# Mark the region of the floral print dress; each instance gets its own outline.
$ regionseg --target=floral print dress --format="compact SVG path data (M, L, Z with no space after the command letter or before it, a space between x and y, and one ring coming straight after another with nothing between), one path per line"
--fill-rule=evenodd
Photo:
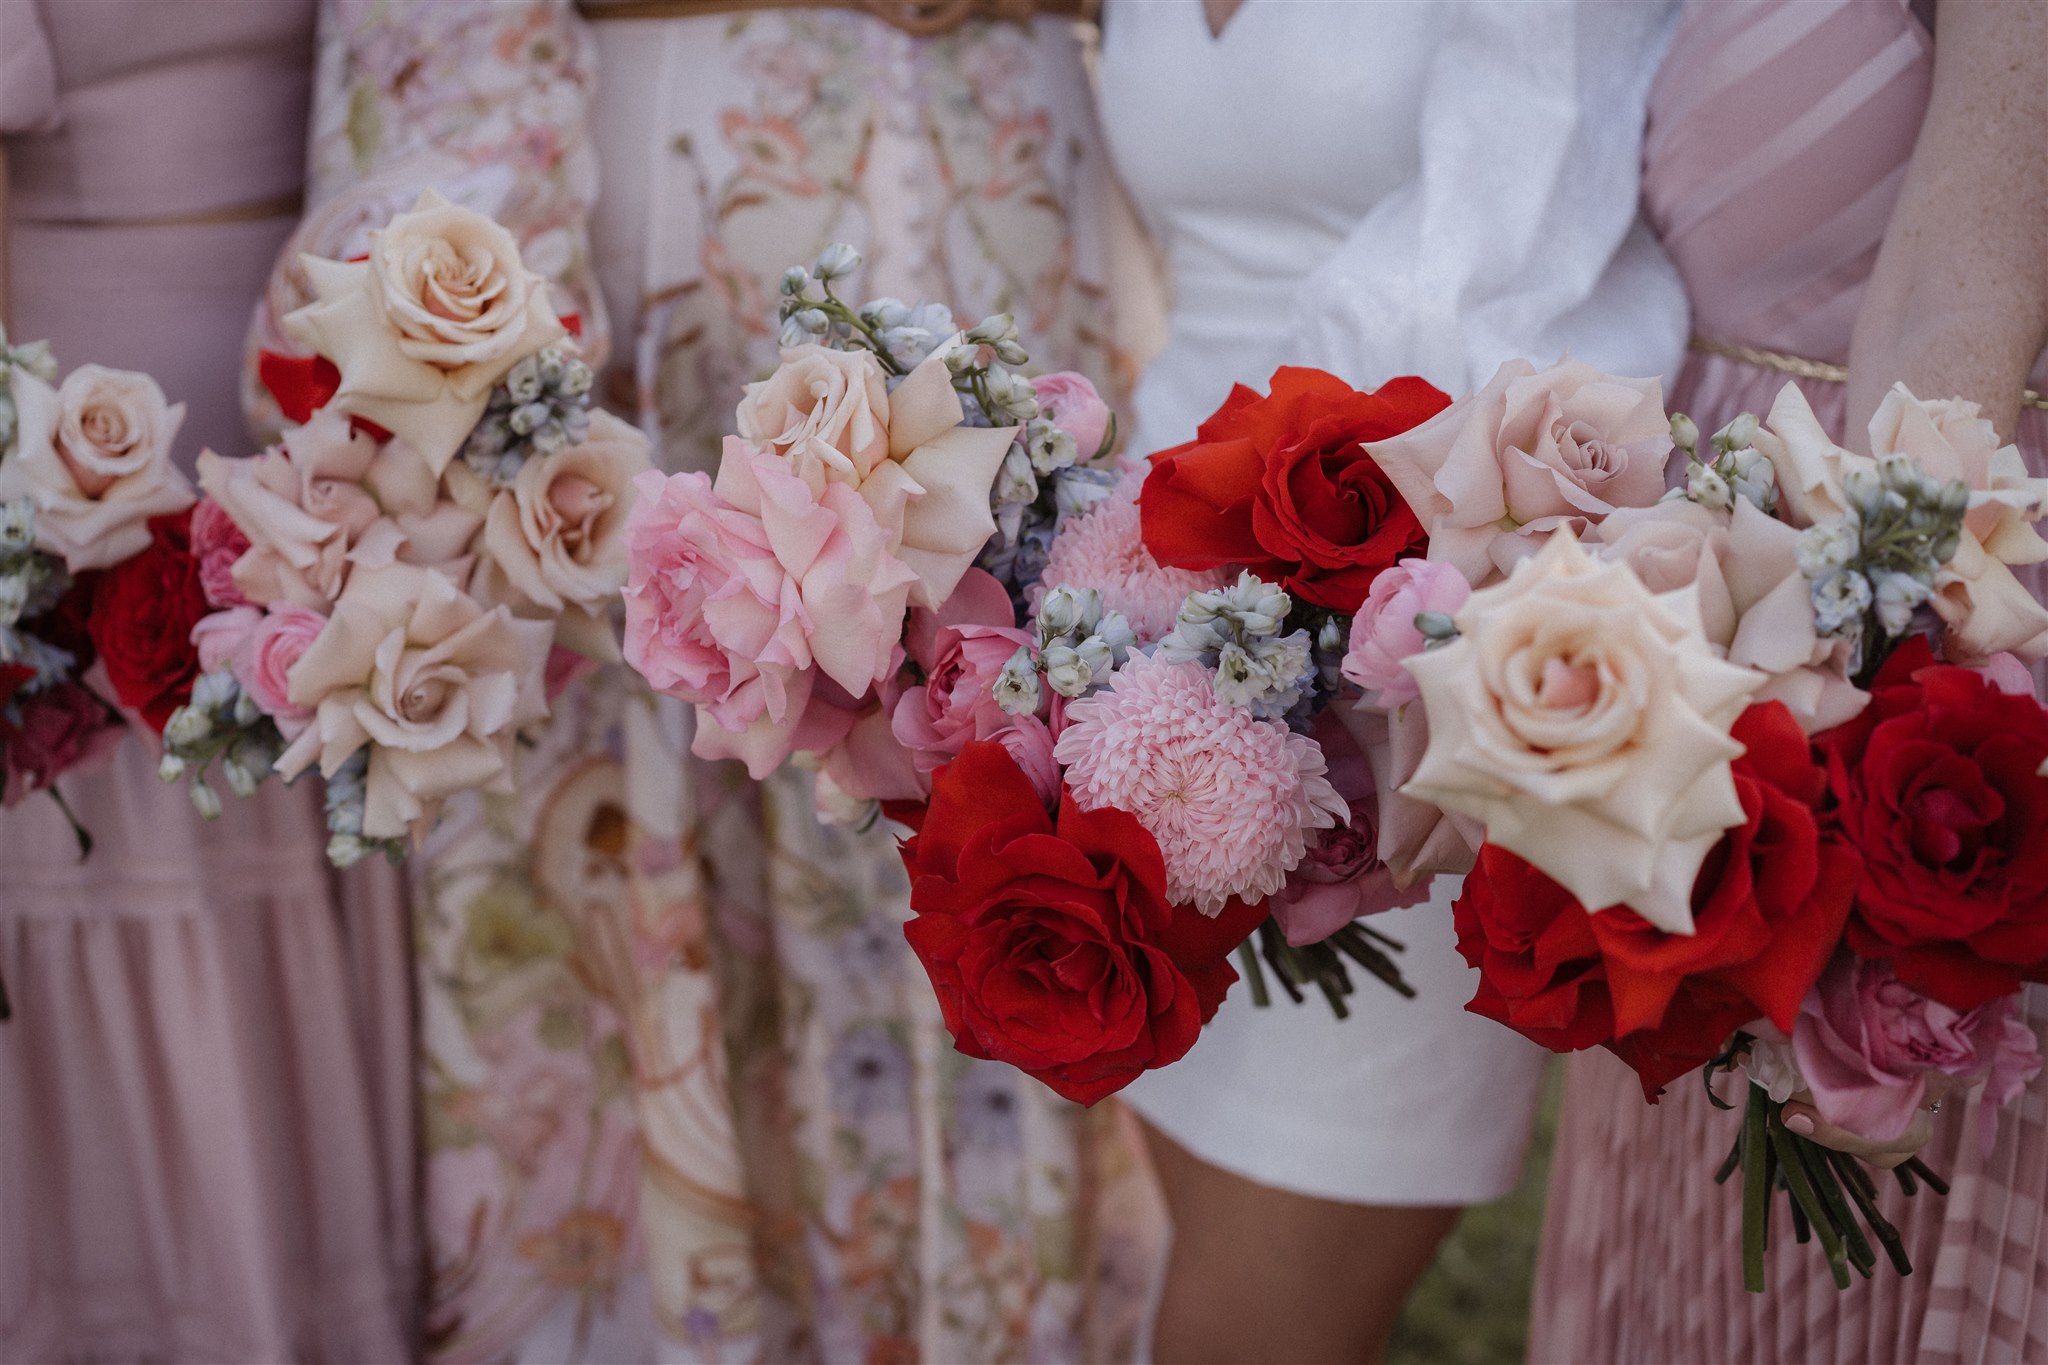
M820 825L807 773L789 769L764 784L688 757L688 715L610 669L580 684L521 762L521 794L460 804L414 860L430 1354L439 1359L1053 1360L1130 1358L1163 1231L1128 1118L1111 1106L1083 1112L1007 1068L958 1056L902 933L908 887L889 833ZM1072 25L976 25L918 40L860 13L796 10L586 23L558 0L324 0L309 214L277 269L251 345L284 349L276 320L305 297L296 252L346 258L425 185L507 222L605 367L606 402L650 432L666 469L710 468L745 383L775 365L775 280L835 238L859 243L868 260L856 293L948 302L967 318L1011 309L1044 367L1082 369L1114 394L1128 377L1107 293L1110 193Z

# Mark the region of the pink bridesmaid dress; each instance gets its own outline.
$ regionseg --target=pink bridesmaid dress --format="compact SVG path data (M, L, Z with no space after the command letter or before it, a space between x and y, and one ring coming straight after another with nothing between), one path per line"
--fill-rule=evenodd
M1975 1142L1980 1098L1945 1106L1925 1158L1953 1182L1950 1196L1886 1194L1885 1209L1905 1236L1916 1270L1902 1279L1887 1270L1837 1293L1815 1248L1774 1237L1767 1293L1746 1294L1739 1278L1739 1192L1712 1182L1740 1116L1711 1109L1696 1078L1677 1082L1656 1107L1645 1105L1633 1075L1604 1051L1571 1058L1535 1292L1529 1357L1533 1362L1692 1361L1990 1362L2048 1357L2048 1077L2003 1114L1988 1158ZM1933 39L1899 0L1692 0L1651 95L1644 188L1647 213L1687 281L1697 337L1725 348L1765 350L1839 366L1929 98ZM1762 414L1789 377L1780 368L1695 349L1670 399L1709 432L1744 410ZM1799 380L1816 411L1841 439L1845 400L1841 382ZM2048 411L2025 410L2017 439L2038 472L2048 449ZM2028 988L2022 1017L2048 1040L2048 988Z
M158 781L151 747L131 736L107 768L62 784L99 846L83 864L53 803L37 798L0 815L0 962L17 1014L0 1028L0 1360L399 1360L414 1354L413 1111L404 901L389 867L330 872L318 791L273 787L206 823L181 789ZM237 397L243 326L292 223L302 177L316 5L307 0L5 0L0 5L0 117L10 176L12 336L49 339L65 369L90 361L149 371L188 412L175 452L188 469L202 445L249 454Z

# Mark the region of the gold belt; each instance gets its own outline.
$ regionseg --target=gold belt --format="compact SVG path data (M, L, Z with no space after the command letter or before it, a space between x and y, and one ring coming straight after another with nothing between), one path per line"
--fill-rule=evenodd
M927 37L948 33L973 19L1027 24L1039 15L1089 21L1096 17L1100 0L576 0L576 8L583 17L593 21L721 16L744 12L781 9L837 9L863 12L914 36Z
M1689 341L1689 348L1696 352L1718 356L1800 378L1829 383L1844 383L1849 375L1846 367L1780 352L1715 341L1694 335ZM2025 407L2048 410L2048 397L2030 388L2023 393L2020 404Z
M304 205L303 194L297 191L262 201L191 214L141 217L107 217L55 219L24 216L21 222L36 227L85 228L187 227L255 222L295 216L301 213Z

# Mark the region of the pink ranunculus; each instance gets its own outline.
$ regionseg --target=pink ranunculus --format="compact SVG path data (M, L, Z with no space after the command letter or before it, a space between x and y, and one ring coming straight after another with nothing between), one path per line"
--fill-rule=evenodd
M897 741L911 751L916 771L926 775L954 758L969 741L993 738L1015 720L997 704L992 689L1005 664L1031 637L1015 627L1009 594L995 578L979 570L969 570L945 605L935 613L919 607L911 612L907 639L910 655L924 675L924 682L906 690L891 711L891 729Z
M1378 801L1370 765L1339 718L1327 710L1319 715L1310 734L1323 749L1331 784L1349 807L1349 821L1324 830L1309 845L1303 861L1289 874L1286 885L1267 902L1288 943L1298 946L1319 942L1360 916L1421 903L1430 894L1427 878L1400 889L1378 855Z
M289 699L289 671L326 626L328 618L306 608L281 603L274 606L253 628L248 646L232 661L237 681L263 711L272 718L287 741L296 737L314 717L314 709L294 705Z
M1087 461L1099 452L1109 428L1110 418L1109 408L1089 378L1075 372L1059 371L1032 380L1042 416L1073 439L1080 460Z
M1992 655L1974 667L1998 690L2012 695L2031 696L2035 693L2034 679L2026 664L2012 653L2000 652Z
M1418 613L1431 612L1449 616L1462 607L1472 590L1462 573L1449 564L1408 558L1381 573L1374 581L1352 623L1348 650L1342 665L1343 677L1372 693L1379 708L1391 710L1417 698L1420 694L1412 675L1400 665L1402 659L1422 652L1426 642L1414 623Z
M233 566L251 546L251 541L217 500L206 496L193 507L190 533L192 550L199 562L202 586L209 605L218 608L253 605L234 582Z
M4 768L0 768L0 805L12 807L31 794L49 787L59 776L99 764L117 748L125 730L118 716L82 685L66 681L20 703L20 720L4 747Z
M1844 954L1836 958L1804 1002L1793 1036L1794 1053L1818 1109L1829 1122L1877 1142L1893 1141L1905 1132L1916 1111L1926 1106L1927 1077L1935 1072L1966 1083L1986 1080L1986 1112L2015 1098L2043 1064L2033 1032L2013 1016L2013 997L2006 996L1961 1013L1900 983L1889 964Z
M256 631L263 619L263 613L258 607L238 606L206 615L193 628L190 639L198 652L199 665L202 672L212 672L222 668L234 668L239 660L248 653Z

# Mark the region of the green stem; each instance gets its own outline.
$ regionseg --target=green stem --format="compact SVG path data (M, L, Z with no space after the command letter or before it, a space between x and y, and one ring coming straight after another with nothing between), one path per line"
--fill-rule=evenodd
M1870 1229L1884 1247L1887 1256L1899 1275L1911 1275L1912 1266L1899 1231L1884 1217L1875 1200L1875 1187L1857 1159L1845 1153L1830 1151L1825 1157L1835 1169Z
M1768 1097L1756 1086L1750 1085L1740 1144L1744 1177L1742 1239L1744 1285L1747 1292L1762 1293L1765 1287L1766 1222L1770 1189L1766 1176L1767 1113Z
M1819 1195L1842 1239L1851 1264L1865 1278L1869 1278L1876 1265L1877 1257L1843 1194L1838 1180L1824 1148L1795 1136L1792 1145L1802 1163L1809 1182Z
M1920 1180L1939 1195L1946 1196L1949 1192L1949 1186L1945 1179L1928 1167L1923 1160L1916 1156L1904 1163L1900 1169L1910 1169Z
M1272 1002L1252 941L1248 937L1237 950L1255 1007L1268 1008Z
M1774 1149L1789 1192L1801 1205L1821 1242L1833 1278L1838 1288L1845 1289L1850 1283L1848 1259L1842 1238L1830 1218L1827 1208L1809 1181L1794 1144L1797 1137L1782 1126L1775 1108L1768 1116L1767 1127L1768 1137Z
M93 837L74 813L59 789L53 785L45 789L68 823L78 844L80 862L84 862L90 855L94 846Z

